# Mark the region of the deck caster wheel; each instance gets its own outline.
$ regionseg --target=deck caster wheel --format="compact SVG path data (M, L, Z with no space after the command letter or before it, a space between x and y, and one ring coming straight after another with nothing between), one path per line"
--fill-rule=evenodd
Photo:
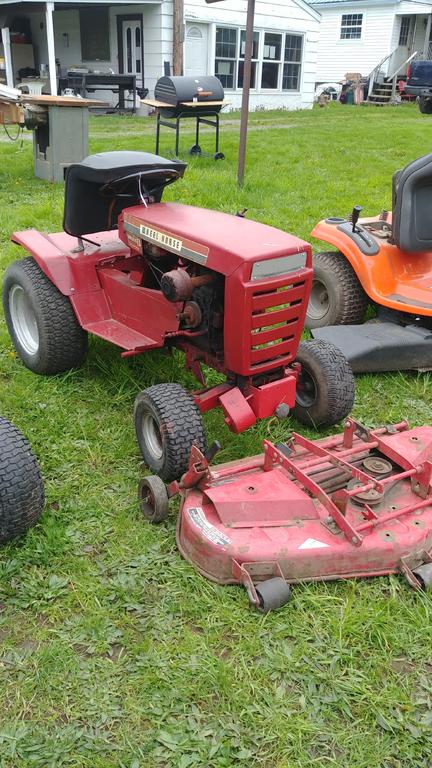
M314 339L300 342L296 359L301 364L301 370L297 381L296 394L296 401L293 413L296 419L302 423L315 428L319 426L331 426L349 414L354 403L355 393L355 383L352 371L346 359L340 350L332 344L326 341Z
M189 154L192 155L200 155L202 154L202 150L200 146L201 145L195 144L197 145L193 145L189 150Z
M140 509L145 518L152 523L160 523L168 517L169 511L169 500L165 485L161 479L157 476L152 475L144 478L139 482L138 494Z
M206 446L202 417L192 397L181 385L174 383L166 383L152 386L140 393L135 400L134 415L136 434L145 464L149 467L152 473L159 476L163 481L168 483L179 478L188 469L190 452L194 444L205 454Z
M416 568L413 572L416 577L420 583L423 590L427 591L432 589L432 563L427 563Z
M260 583L256 586L256 591L260 601L257 608L260 612L264 613L281 608L288 602L291 596L290 585L281 577L274 577Z

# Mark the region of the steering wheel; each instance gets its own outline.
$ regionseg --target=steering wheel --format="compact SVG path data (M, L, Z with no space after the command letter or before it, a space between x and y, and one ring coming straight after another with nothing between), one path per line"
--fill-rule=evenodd
M128 182L132 180L136 180L138 185L139 190L141 193L141 178L148 177L162 176L166 179L168 177L168 181L153 188L149 191L145 190L149 195L153 192L161 187L171 183L180 177L180 171L173 169L153 169L155 170L137 171L112 180L104 184L100 189L100 195L109 197L113 196L118 197L136 197L132 192L123 192L120 185L124 184L123 189L127 186Z

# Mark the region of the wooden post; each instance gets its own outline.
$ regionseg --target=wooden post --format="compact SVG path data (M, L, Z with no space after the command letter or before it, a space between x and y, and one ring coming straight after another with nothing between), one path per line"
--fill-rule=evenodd
M255 10L255 0L248 0L246 30L245 52L244 63L243 87L241 113L240 136L237 177L239 186L243 186L246 155L247 133L248 129L249 101L252 64L253 40L254 10Z
M184 0L173 0L173 75L183 75L184 71L183 53L184 33Z
M14 81L12 61L11 52L9 27L2 27L1 34L4 53L5 64L6 74L6 82L9 87L14 87Z
M51 95L57 95L57 78L55 56L55 48L54 37L53 18L54 2L46 2L46 29L48 53L48 61L49 75Z

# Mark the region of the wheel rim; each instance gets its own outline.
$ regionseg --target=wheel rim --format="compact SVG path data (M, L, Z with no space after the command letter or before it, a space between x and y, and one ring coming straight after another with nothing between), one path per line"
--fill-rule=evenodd
M163 443L158 423L151 414L148 413L143 415L142 420L142 431L143 439L147 447L147 449L155 460L161 460L163 457Z
M310 408L315 404L317 395L317 385L313 376L303 368L297 382L296 397L297 404L305 408Z
M309 317L315 320L321 320L328 312L330 303L328 291L326 285L320 280L315 278L313 281L312 286L307 313Z
M21 346L28 355L35 355L39 348L39 333L35 313L28 297L21 285L14 284L9 293L9 306L10 314L16 338Z

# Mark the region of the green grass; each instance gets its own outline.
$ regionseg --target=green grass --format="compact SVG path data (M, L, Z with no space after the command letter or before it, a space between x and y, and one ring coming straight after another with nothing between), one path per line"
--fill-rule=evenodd
M154 528L140 520L135 500L140 462L130 413L137 391L160 380L175 380L192 388L194 379L184 373L182 357L154 352L125 362L110 345L94 339L83 369L52 378L36 377L16 359L2 318L0 326L0 412L24 431L39 456L46 484L47 504L41 523L20 541L3 547L0 554L0 768L188 768L312 768L430 768L432 741L432 600L411 591L401 577L296 586L291 603L278 613L262 616L250 611L242 588L217 586L204 580L180 557L175 545L175 512L167 523ZM378 110L331 105L322 111L258 113L251 117L246 182L242 191L236 187L237 115L224 117L221 145L227 160L192 159L184 179L168 189L167 198L233 212L245 206L250 216L307 238L314 224L323 216L349 213L353 204L362 203L366 216L391 205L391 173L430 148L432 117L421 115L414 105ZM2 270L22 252L8 241L11 230L33 227L54 232L62 227L62 189L33 178L30 141L22 145L0 142L0 222ZM415 425L432 420L431 374L396 374L358 377L354 416L372 426L407 418ZM154 122L127 117L98 117L91 120L90 150L154 149ZM297 424L268 420L236 438L225 428L220 412L205 415L207 434L222 441L221 461L257 452L263 436L278 439ZM168 152L174 136L166 131L160 153ZM192 133L184 132L184 147L191 146Z

